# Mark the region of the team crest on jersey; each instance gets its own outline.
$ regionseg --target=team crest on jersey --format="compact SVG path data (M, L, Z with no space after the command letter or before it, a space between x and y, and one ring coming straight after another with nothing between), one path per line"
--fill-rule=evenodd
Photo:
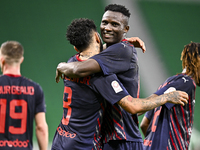
M115 92L115 93L119 93L119 92L123 91L121 87L117 81L115 80L116 81L112 81L111 85Z
M176 91L176 88L172 87L169 87L164 93L164 94L169 93L171 92Z

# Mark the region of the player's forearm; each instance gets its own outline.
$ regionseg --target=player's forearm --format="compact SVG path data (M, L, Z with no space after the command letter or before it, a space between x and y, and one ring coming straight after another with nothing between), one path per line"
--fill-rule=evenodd
M48 128L47 124L45 124L41 126L36 126L36 135L38 143L39 149L42 150L47 150L48 148Z
M144 136L146 135L147 128L143 127L141 127L141 130Z
M80 77L78 73L76 67L77 69L77 63L75 62L68 63L62 62L58 64L57 69L58 71L65 75L69 77Z
M129 95L128 95L118 102L118 103L123 109L132 114L134 114L144 112L155 108L166 103L167 102L165 98L161 97L158 96L153 98L154 99L149 98L151 99L144 99L134 98Z
M142 132L144 136L146 136L146 132L150 123L150 120L144 116L141 122L140 127Z
M117 103L122 107L122 108L126 110L126 111L131 113L134 114L150 110L162 105L168 102L176 104L179 104L184 105L184 103L187 103L188 95L184 92L179 91L176 91L172 92L158 96L157 96L154 94L151 96L145 99L134 98L129 95L125 97Z
M101 71L101 69L97 61L93 59L88 59L88 60L81 62L73 62L67 63L63 62L58 64L57 69L60 72L69 77L84 77Z

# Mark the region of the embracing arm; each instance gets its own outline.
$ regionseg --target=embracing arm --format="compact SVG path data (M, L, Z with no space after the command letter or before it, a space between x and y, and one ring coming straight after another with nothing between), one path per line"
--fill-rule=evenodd
M184 103L187 103L188 98L188 94L184 92L180 91L176 91L172 92L158 96L154 94L146 99L134 98L129 95L120 100L118 103L123 109L132 114L135 114L141 112L147 111L155 108L164 104L168 102L171 103L177 104L184 105Z
M129 42L133 44L135 48L141 48L144 54L146 50L145 44L140 38L136 37L132 37L130 38L126 38L128 41Z
M61 76L62 78L62 74L63 74L69 77L77 77L75 78L84 77L94 73L101 72L101 68L96 60L92 59L88 59L88 60L80 62L72 62L68 63L64 62L59 63L56 70L56 82L59 82L60 78Z

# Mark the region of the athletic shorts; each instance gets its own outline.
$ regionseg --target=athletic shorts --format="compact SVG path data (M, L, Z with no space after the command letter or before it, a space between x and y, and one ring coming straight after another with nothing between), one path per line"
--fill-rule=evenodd
M143 143L141 142L125 141L126 140L114 140L110 141L108 143L104 144L103 150L143 150Z

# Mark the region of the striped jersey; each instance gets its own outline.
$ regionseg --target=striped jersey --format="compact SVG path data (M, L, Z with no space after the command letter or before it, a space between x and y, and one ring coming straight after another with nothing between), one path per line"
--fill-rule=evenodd
M137 54L136 50L133 45L131 45L128 41L124 40L122 42L109 46L109 47L100 53L90 58L91 59L95 59L99 64L104 74L105 75L116 74L118 78L123 85L131 96L135 98L139 97L139 90L138 61ZM102 134L104 137L104 143L106 143L110 140L122 140L138 142L143 142L138 126L138 118L137 114L133 115L127 112L123 109L117 104L113 104L115 105L108 105L109 109L107 109L103 125L102 127L105 127Z
M6 74L0 76L0 150L32 150L33 148L32 138L33 134L33 121L36 114L37 113L46 111L43 91L40 86L40 85L26 78L19 75Z
M170 150L188 150L190 141L190 138L192 133L194 113L195 101L195 95L196 85L191 77L188 76L184 74L179 74L171 77L166 80L160 88L155 94L160 95L164 93L165 93L176 90L185 91L189 96L188 104L185 104L185 106L182 106L177 104L167 103L148 112L144 115L150 120L150 124L147 130L147 133L144 142L144 149L147 150L165 150L163 149Z

